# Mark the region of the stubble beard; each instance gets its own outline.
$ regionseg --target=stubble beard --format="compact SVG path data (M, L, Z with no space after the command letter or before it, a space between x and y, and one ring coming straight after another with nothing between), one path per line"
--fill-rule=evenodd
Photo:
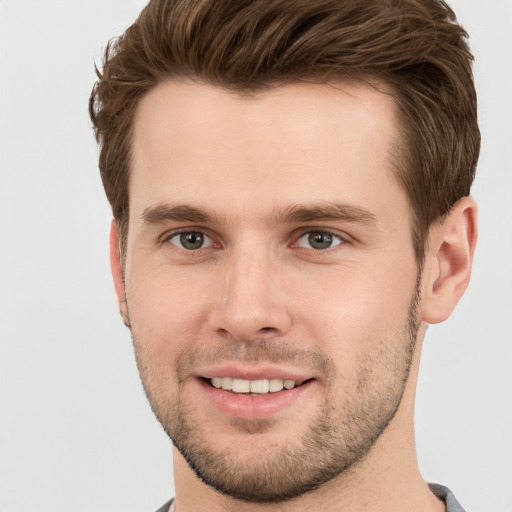
M199 479L220 493L242 501L257 503L278 503L293 499L315 490L337 477L353 470L370 452L375 443L386 429L399 408L407 382L416 345L419 326L420 281L419 277L409 309L408 316L399 339L380 341L377 350L359 362L356 382L352 389L343 389L345 397L341 403L336 399L337 391L333 385L326 390L324 402L316 418L312 418L300 439L288 439L278 444L269 443L265 450L258 449L245 454L231 446L220 450L213 447L209 442L208 426L198 419L193 405L186 400L180 388L173 398L165 399L159 391L151 387L148 361L138 340L133 339L142 382L153 411L174 444ZM308 360L311 367L321 368L327 382L335 382L335 364L327 355L317 352L311 355L296 352L288 347L263 340L222 348L217 355L228 353L242 361L258 360L290 362L290 358ZM271 421L251 421L237 420L232 426L244 431L248 437L248 447L254 438L272 428ZM174 368L178 372L192 362L194 356L188 351ZM383 382L382 373L388 378Z

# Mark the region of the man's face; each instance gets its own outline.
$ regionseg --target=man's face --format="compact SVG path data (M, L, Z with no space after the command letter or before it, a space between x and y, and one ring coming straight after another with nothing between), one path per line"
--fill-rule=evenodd
M362 84L317 85L299 84L284 86L247 98L209 86L180 82L160 84L142 100L135 118L133 156L129 190L130 216L125 272L127 310L144 387L157 416L197 476L220 491L247 501L279 501L305 493L351 468L367 454L395 414L404 392L418 329L418 273L410 233L409 209L406 196L393 176L391 152L398 133L392 98Z

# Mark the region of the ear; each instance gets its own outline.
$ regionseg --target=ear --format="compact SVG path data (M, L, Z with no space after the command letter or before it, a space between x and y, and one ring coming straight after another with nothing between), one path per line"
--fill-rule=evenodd
M113 219L111 223L110 240L110 257L111 269L116 293L118 300L119 310L124 323L128 327L130 327L125 290L124 274L119 242L119 229L116 221Z
M473 197L464 197L457 202L442 223L431 228L423 276L423 286L422 319L426 322L432 324L442 322L449 317L468 286L470 278L475 248L477 240L477 207Z

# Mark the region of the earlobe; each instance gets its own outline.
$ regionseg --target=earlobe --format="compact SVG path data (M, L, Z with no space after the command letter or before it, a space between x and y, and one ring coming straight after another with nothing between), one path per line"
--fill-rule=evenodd
M116 221L112 218L110 236L110 257L111 269L120 312L122 318L125 325L130 328L125 289L124 274L120 249L119 238L119 229Z
M477 207L473 197L464 197L455 204L449 214L442 223L431 228L425 263L423 285L422 319L426 322L432 324L442 322L449 317L468 286L470 278L475 248L477 240Z

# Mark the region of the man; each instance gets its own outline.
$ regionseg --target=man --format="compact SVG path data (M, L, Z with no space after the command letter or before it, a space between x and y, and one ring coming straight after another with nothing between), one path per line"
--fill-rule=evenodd
M104 66L90 99L90 112L101 147L100 170L114 216L111 233L111 264L121 314L132 335L142 381L153 410L174 443L175 500L160 509L181 512L209 510L350 511L462 511L449 489L424 482L419 471L414 448L414 397L422 343L428 325L447 319L468 285L476 239L476 205L469 195L479 151L476 100L466 36L449 7L439 0L313 0L303 1L153 0L121 38L107 48Z

